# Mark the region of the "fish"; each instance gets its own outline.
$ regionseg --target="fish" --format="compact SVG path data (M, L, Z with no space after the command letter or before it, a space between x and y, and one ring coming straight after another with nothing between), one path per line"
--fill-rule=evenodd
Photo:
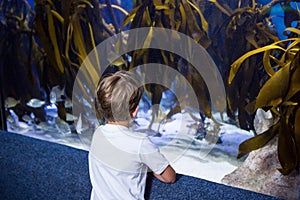
M33 108L37 108L42 107L45 103L46 102L41 100L34 98L32 99L26 103L26 105Z
M76 124L76 129L77 133L81 134L82 126L82 119L81 114L80 112L79 118Z
M56 128L53 126L52 126L45 122L40 122L37 126L38 129L46 131L52 132L56 131Z
M30 118L35 119L35 115L36 114L32 113L30 114Z
M10 109L9 111L10 115L12 118L14 123L18 123L19 122L19 118L17 114L12 110Z
M67 123L63 120L59 118L56 118L55 121L55 126L59 132L63 135L71 134L71 129L68 123Z
M65 100L64 104L65 108L72 108L73 104L72 105L72 100L70 99L66 99L68 100Z
M16 106L16 105L20 103L20 100L17 100L12 97L7 97L5 100L5 108L12 108Z
M79 119L77 117L69 113L66 113L66 121L73 121Z
M76 131L78 134L82 134L84 131L88 129L88 127L84 127L83 124L83 120L82 119L81 112L78 119L78 120L76 124L76 128L75 126Z
M27 124L23 122L19 122L18 124L13 124L9 127L10 129L10 131L22 134L25 133L26 133L31 130L31 127L27 125Z
M7 122L12 123L14 123L14 120L12 116L10 115L9 114L6 118Z
M50 92L50 103L53 104L57 102L65 100L66 98L65 85L62 90L61 87L58 85L53 87L52 88Z
M22 120L23 120L28 123L32 123L33 121L33 120L30 116L26 115L24 115L23 117L22 115Z

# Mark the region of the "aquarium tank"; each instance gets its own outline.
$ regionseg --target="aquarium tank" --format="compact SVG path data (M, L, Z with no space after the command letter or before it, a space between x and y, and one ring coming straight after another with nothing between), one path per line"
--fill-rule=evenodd
M203 158L213 152L221 152L228 165L227 173L240 166L246 158L249 152L262 148L275 137L278 137L277 148L281 174L288 175L295 169L299 169L300 151L300 51L300 22L299 1L285 0L135 0L70 0L66 1L50 0L0 0L0 128L3 130L88 150L94 130L106 122L96 110L94 96L96 85L105 74L123 70L135 72L143 82L144 92L137 117L131 124L132 129L144 132L163 150L172 144L176 152L180 147L182 152L192 146L199 151L204 145L207 150L201 150ZM206 177L215 181L220 182L225 172L217 178Z

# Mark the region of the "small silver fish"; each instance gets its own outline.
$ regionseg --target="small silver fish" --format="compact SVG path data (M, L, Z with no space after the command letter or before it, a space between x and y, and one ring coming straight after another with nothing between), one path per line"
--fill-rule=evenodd
M7 122L12 123L14 123L14 120L12 116L10 115L9 114L6 118Z
M65 104L64 102L65 108L72 108L73 104L72 105L72 100L70 99L65 100Z
M71 134L71 129L68 123L67 123L63 120L59 118L56 118L55 121L55 126L60 133L64 135Z
M33 113L31 113L30 116L31 119L35 119L35 114Z
M28 101L26 105L33 108L37 108L42 107L45 103L46 102L41 100L35 98L31 99L30 101Z
M78 134L82 134L84 131L88 129L88 127L83 125L83 120L82 119L81 112L78 119L78 120L76 124L76 128L75 126L76 131Z
M58 85L56 86L55 86L51 89L50 96L50 102L53 104L57 102L62 101L66 98L65 87L65 85L62 90L61 87Z
M30 116L26 115L22 116L22 118L25 122L30 123L34 122L33 121L33 120Z
M52 126L45 122L40 122L37 126L38 129L46 131L52 132L56 131L56 128L53 126Z
M16 105L20 103L20 100L17 100L11 97L7 97L5 100L5 108L12 108L16 106Z
M19 122L19 118L17 114L11 109L9 109L10 116L13 118L14 123L18 123Z
M78 119L79 118L69 113L66 113L66 121L73 121Z
M9 130L20 134L26 133L32 128L30 127L26 124L27 123L21 122L17 123L19 124L12 124L9 128Z

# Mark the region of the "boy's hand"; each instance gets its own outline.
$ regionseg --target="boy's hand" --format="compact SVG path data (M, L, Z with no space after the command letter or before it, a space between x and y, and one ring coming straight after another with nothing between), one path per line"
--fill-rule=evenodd
M166 169L160 174L157 174L153 173L154 176L161 181L167 183L174 183L176 180L176 173L174 169L169 165L168 165Z

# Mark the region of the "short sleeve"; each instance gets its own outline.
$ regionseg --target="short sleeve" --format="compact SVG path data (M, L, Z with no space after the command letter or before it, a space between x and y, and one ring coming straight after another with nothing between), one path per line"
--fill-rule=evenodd
M159 149L150 141L148 137L144 137L146 138L142 141L139 154L140 154L140 156L141 162L148 166L153 172L157 174L161 174L167 167L169 164L168 160L164 157L164 155L160 153Z

